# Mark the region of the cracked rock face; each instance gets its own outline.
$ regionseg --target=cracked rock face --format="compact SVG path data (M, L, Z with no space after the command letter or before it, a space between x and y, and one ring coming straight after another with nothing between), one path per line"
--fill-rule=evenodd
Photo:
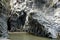
M34 15L30 15L30 18L29 18L29 25L30 25L30 27L31 27L30 29L30 32L31 32L31 30L34 30L34 31L32 31L33 33L39 34L39 35L44 35L44 36L47 36L48 35L48 37L57 38L57 35L56 34L57 34L57 30L56 29L57 27L56 27L56 23L54 21L49 21L50 19L47 19L47 17L42 15L43 15L38 13L38 12L32 12L35 13ZM35 28L40 28L40 29L35 29ZM33 22L32 24L31 22ZM43 13L43 12L42 12ZM48 17L49 17L49 16ZM38 26L39 25L39 26ZM32 27L33 27L33 28ZM32 28L32 29L31 28Z
M7 27L7 20L8 18L7 17L8 15L7 15L9 12L8 12L9 11L8 8L4 2L6 1L0 0L0 36L1 38L8 38L8 30L7 30L8 27ZM8 3L6 2L6 3ZM8 10L8 11L7 10Z
M60 8L58 8L58 5L56 9L55 8L51 8L51 7L45 12L40 10L38 11L37 9L36 11L35 10L29 14L32 14L29 16L29 24L31 28L29 29L30 31L28 31L35 34L40 34L41 35L47 36L48 35L48 37L51 37L51 38L57 38L57 33L60 31L59 29L60 29L60 25L59 25L60 24L59 22L60 22L59 20L60 20L59 15L60 15L59 9L60 10ZM36 27L39 28L40 27L41 29L33 29L36 28ZM39 27L38 24L40 25ZM58 2L57 3L59 5ZM33 23L31 23L32 21ZM41 25L43 25L42 27ZM32 32L31 30L33 30ZM43 32L42 30L44 30ZM43 27L44 26L44 28ZM46 9L45 10L46 10ZM34 22L33 21L34 21ZM36 23L37 23L37 24ZM33 26L33 27L32 26ZM42 28L43 28L43 29ZM39 31L40 31L40 32ZM41 31L42 31L42 32ZM43 33L44 32L44 33Z
M26 11L27 14L26 21L28 21L29 27L29 32L32 33L39 35L43 36L41 35L46 36L53 38L57 38L57 34L60 30L59 31L60 25L60 18L59 20L60 16L59 17L60 13L60 11L59 13L60 7L59 9L60 3L59 4L58 0L25 0L25 1L21 3L22 2L16 2L16 0L12 0L15 2L11 2L12 4L11 3L11 8L13 11L17 11L26 10L27 12ZM56 5L56 9L55 7ZM19 0L19 1L20 1L21 0ZM51 2L52 2L52 3L51 4ZM19 5L19 3L20 3L20 4ZM55 6L54 7L54 5L55 5Z

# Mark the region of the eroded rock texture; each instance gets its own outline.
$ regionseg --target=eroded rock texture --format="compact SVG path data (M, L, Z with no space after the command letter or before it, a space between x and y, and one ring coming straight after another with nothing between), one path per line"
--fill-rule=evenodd
M8 32L7 27L8 29L7 22L8 17L7 17L9 12L7 11L9 11L8 8L5 3L5 0L0 0L0 37L3 38L8 38Z
M30 33L33 33L37 35L47 36L52 38L57 38L57 34L59 32L60 29L59 28L60 28L60 26L59 26L59 18L58 18L59 16L58 15L59 15L59 11L56 11L59 10L59 7L55 5L55 7L53 7L54 5L50 7L49 7L49 5L48 6L45 6L46 9L43 9L43 7L41 7L42 9L41 10L34 10L34 11L32 11L30 14L32 15L29 16L29 26L30 26L29 31ZM58 3L60 2L57 2L56 4L59 5ZM47 4L44 4L42 5L43 6ZM36 7L39 8L39 7ZM40 5L41 6L41 5ZM47 8L46 7L47 7ZM57 7L57 8L56 7Z
M57 38L57 34L60 30L59 31L60 27L60 22L59 19L60 21L59 16L60 11L59 13L60 8L58 7L60 6L59 3L60 5L59 0L23 0L25 1L19 0L11 0L11 4L10 2L12 12L15 12L19 17L19 13L16 12L21 12L21 10L24 10L26 12L27 16L26 15L25 27L24 25L25 29L27 24L29 28L28 29L30 33L33 33L37 35L46 36L53 38Z

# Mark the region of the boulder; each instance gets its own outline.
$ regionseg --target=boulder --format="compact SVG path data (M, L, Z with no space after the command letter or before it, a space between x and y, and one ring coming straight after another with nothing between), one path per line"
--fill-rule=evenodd
M44 16L46 15L42 13L44 12L38 11L37 12L35 11L31 13L30 12L29 20L29 24L30 28L29 26L29 32L34 34L44 36L53 38L57 38L57 25L59 25L52 20L52 16L46 16L48 15ZM49 19L48 20L48 18L49 18Z

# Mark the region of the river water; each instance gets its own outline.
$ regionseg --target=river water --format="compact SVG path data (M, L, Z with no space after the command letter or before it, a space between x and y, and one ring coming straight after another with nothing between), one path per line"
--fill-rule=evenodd
M13 40L58 40L56 39L52 39L43 37L39 37L34 35L23 32L24 33L10 33L9 36L10 34L10 39Z

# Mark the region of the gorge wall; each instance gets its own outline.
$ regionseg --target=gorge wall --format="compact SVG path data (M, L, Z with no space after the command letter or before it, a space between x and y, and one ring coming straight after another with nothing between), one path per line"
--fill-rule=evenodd
M60 32L60 16L59 16L60 15L59 9L60 10L60 1L59 0L12 0L10 1L10 5L11 5L11 12L14 14L15 13L18 17L24 14L23 13L20 13L23 9L27 16L26 17L25 25L23 26L23 28L26 28L27 27L28 28L29 33L33 33L37 35L41 35L41 36L43 35L43 36L47 36L52 38L57 38L57 34L58 34L58 32ZM28 25L26 26L26 25ZM28 27L27 26L28 26Z

